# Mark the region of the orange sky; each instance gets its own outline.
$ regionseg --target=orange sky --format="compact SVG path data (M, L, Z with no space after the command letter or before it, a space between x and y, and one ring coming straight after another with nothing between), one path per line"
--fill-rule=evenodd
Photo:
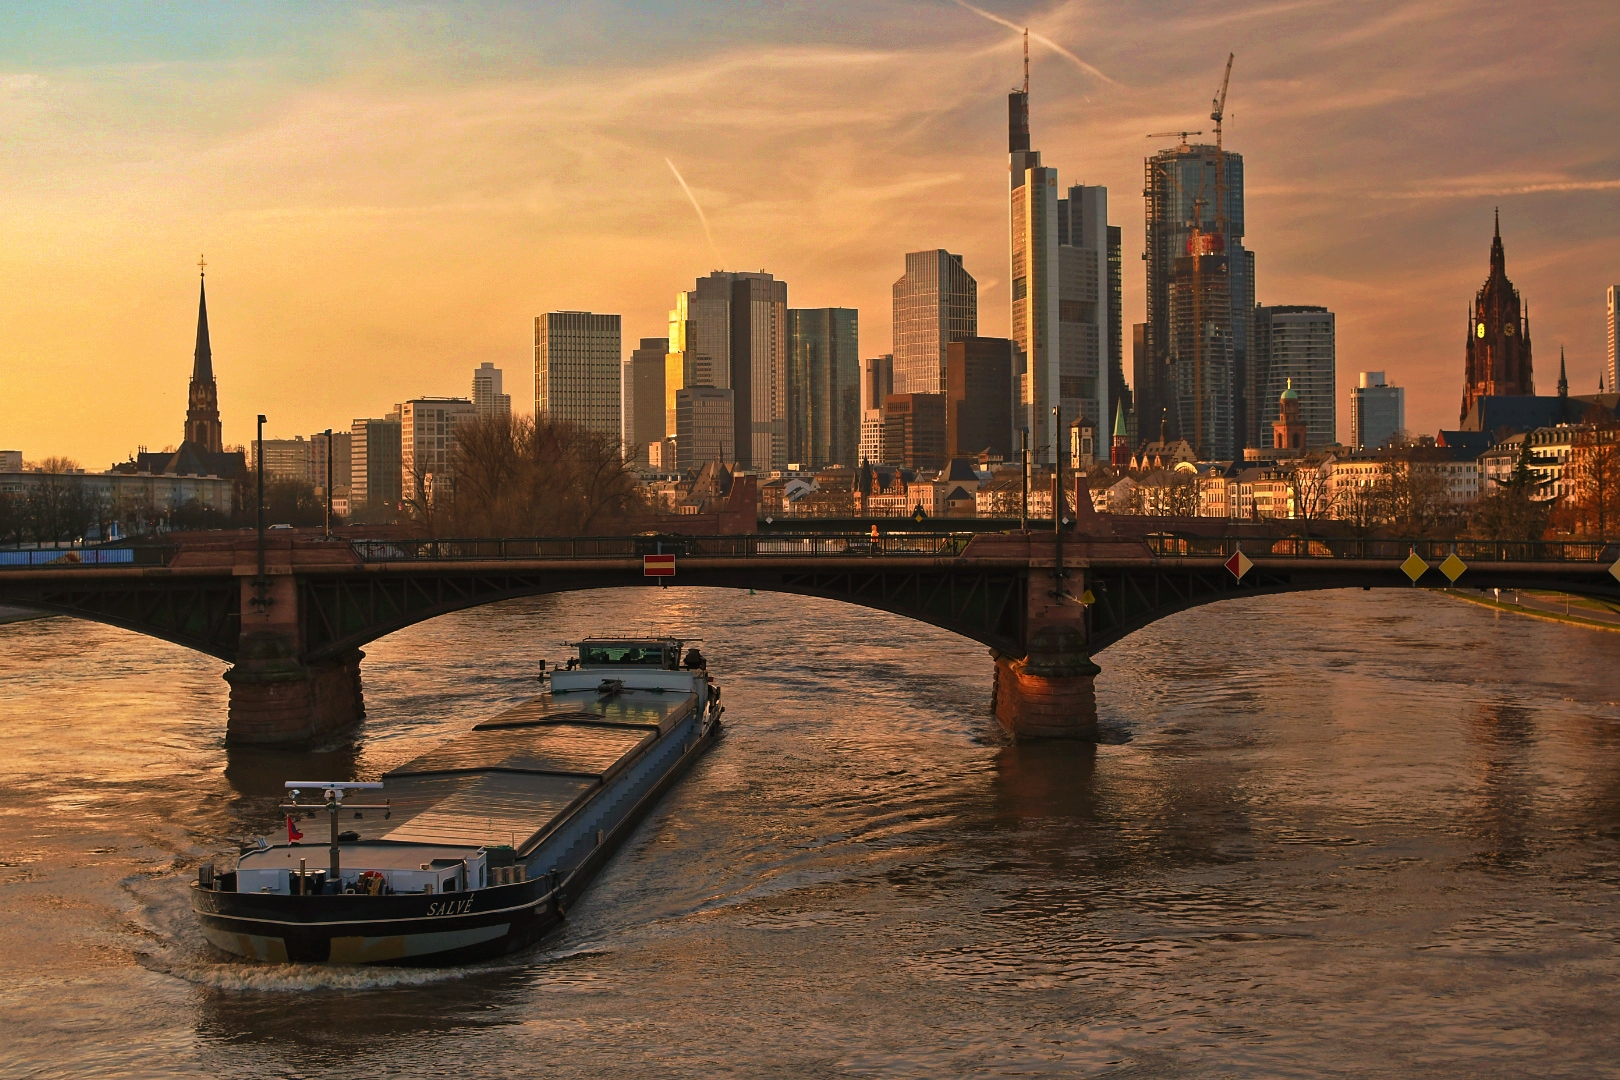
M532 409L532 316L554 308L622 313L627 350L641 334L660 335L675 292L711 269L766 269L789 281L789 305L859 307L863 354L889 351L889 289L908 250L942 246L961 253L980 285L981 333L1007 332L1005 92L1020 76L1014 32L958 3L745 4L592 4L527 14L504 5L320 8L213 5L191 11L122 5L0 13L0 448L73 456L92 468L179 440L191 360L198 252L207 252L214 353L227 443L246 441L261 410L274 437L344 426L412 395L466 393L479 362L496 362L519 409ZM1408 426L1425 432L1457 422L1466 305L1486 274L1492 206L1501 205L1509 273L1529 301L1539 389L1551 393L1563 342L1575 392L1595 391L1604 344L1604 289L1620 282L1620 5L1294 0L1197 4L1119 0L1107 3L977 5L1061 46L1034 45L1032 116L1035 143L1064 181L1105 184L1126 243L1126 324L1143 319L1141 170L1149 132L1202 126L1227 50L1235 52L1226 144L1246 156L1248 233L1261 303L1323 303L1338 313L1340 408L1358 369L1383 369L1408 389ZM709 216L714 250L664 159L678 166Z

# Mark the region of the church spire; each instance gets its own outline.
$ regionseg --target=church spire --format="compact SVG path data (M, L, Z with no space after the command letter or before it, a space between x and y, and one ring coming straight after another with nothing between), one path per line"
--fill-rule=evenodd
M1568 398L1568 385L1564 352L1564 346L1560 347L1560 374L1557 386L1557 393L1559 398Z
M190 382L184 441L196 444L201 449L215 454L223 451L222 432L218 408L217 386L214 378L207 316L205 284L200 281L199 310L193 372ZM200 280L204 276L205 262L199 257Z
M1495 213L1495 228L1491 247L1490 262L1492 275L1505 276L1505 254L1500 231L1499 207Z
M199 309L192 381L213 382L213 375L206 303L205 276L205 263L199 258L200 278Z

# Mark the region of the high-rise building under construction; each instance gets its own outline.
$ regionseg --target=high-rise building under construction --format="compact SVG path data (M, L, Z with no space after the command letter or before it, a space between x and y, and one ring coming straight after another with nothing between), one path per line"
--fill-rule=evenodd
M1134 396L1142 431L1153 430L1162 418L1171 439L1185 438L1203 458L1233 458L1256 437L1248 375L1250 317L1255 301L1253 253L1244 249L1243 157L1212 145L1183 143L1145 161L1147 300L1144 362L1138 369Z
M1017 426L1027 427L1034 460L1050 463L1058 452L1051 408L1060 406L1063 425L1085 417L1099 424L1109 415L1112 371L1121 354L1113 339L1120 329L1117 258L1110 259L1111 243L1116 251L1118 233L1107 226L1107 189L1077 184L1059 199L1058 170L1041 165L1040 152L1031 148L1027 56L1025 85L1009 95L1012 338L1016 346ZM1122 368L1116 382L1123 385Z

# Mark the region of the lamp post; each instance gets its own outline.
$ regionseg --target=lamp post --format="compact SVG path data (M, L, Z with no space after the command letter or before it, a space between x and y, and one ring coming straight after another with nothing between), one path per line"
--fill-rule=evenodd
M1060 602L1063 594L1063 558L1062 543L1063 515L1062 466L1063 444L1060 406L1054 405L1051 410L1053 423L1054 468L1052 498L1054 525L1055 557L1054 569L1055 583L1054 595Z
M327 444L326 465L326 478L325 493L326 497L325 520L325 539L331 540L331 528L333 497L332 485L333 481L333 429L326 429L325 434Z
M1020 519L1020 532L1028 532L1028 506L1031 464L1029 446L1029 428L1024 426L1021 430L1022 440L1021 458L1022 470L1022 489Z
M253 604L263 612L269 605L269 599L266 593L265 562L264 474L263 447L263 427L267 419L264 414L258 414L257 419L256 450L256 472L257 574Z

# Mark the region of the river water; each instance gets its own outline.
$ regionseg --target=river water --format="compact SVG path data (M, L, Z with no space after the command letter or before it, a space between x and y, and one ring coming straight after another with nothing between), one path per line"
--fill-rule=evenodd
M1237 600L1167 618L1099 655L1103 745L1007 744L987 714L991 663L984 647L902 618L810 599L678 588L534 597L446 616L372 644L364 668L369 717L353 743L311 755L225 750L223 664L161 642L67 618L0 625L0 1074L8 1076L951 1076L1620 1076L1620 636L1513 616L1410 589ZM370 778L533 691L536 662L591 631L657 628L699 635L728 700L728 732L650 817L550 939L504 961L448 970L282 968L232 960L209 949L192 923L184 892L197 864L278 827L279 784L295 776Z

